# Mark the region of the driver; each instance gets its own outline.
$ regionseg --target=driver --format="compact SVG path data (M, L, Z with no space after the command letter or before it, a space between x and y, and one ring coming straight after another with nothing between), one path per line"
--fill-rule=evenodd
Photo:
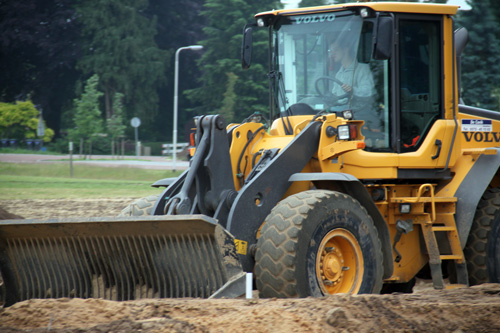
M382 125L381 115L377 113L377 109L375 106L375 89L373 76L368 64L358 62L355 55L355 42L353 36L342 35L329 45L330 62L338 68L335 77L341 84L335 83L331 92L337 100L337 105L332 107L332 111L337 111L352 110L355 119L364 120L363 133L367 147L378 146L383 138L381 131Z
M330 44L329 53L331 63L336 64L335 68L339 68L334 77L342 83L342 85L334 84L332 94L338 97L347 94L351 97L340 98L337 103L338 105L334 107L335 111L342 111L348 109L353 109L351 103L353 99L366 98L370 99L375 93L373 76L368 64L360 63L355 59L355 47L352 36L345 35L338 38Z

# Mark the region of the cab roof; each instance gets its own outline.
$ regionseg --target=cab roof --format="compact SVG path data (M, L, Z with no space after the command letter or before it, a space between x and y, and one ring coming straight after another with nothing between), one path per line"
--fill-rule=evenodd
M302 14L327 12L345 9L352 9L366 7L371 9L376 12L389 12L412 13L428 14L451 15L455 14L460 6L456 5L433 4L421 3L382 2L363 2L359 3L352 3L303 8L289 9L276 10L264 12L255 15L255 18L274 16L283 16L298 15Z

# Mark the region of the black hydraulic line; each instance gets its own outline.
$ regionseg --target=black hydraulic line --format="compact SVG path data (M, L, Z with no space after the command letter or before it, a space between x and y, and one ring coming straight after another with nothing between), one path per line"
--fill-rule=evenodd
M281 73L277 71L274 70L270 72L268 74L269 79L273 81L273 87L276 85L276 77L278 80L278 93L277 95L273 88L273 95L273 96L275 100L275 103L279 105L279 98L283 99L282 100L282 102L286 110L286 97L283 93L283 91L281 85L282 84L281 77ZM285 132L286 135L290 135L293 133L291 127L290 121L289 120L287 116L288 127L285 122L283 118L284 118L282 112L279 112L280 118L282 122ZM279 93L279 97L278 96Z
M272 25L270 25L268 31L268 69L270 74L273 70L274 63L273 62L273 50L272 39L273 41ZM272 122L274 115L274 107L273 98L274 94L273 89L274 89L273 85L269 79L269 99L270 117L269 115L270 122ZM269 122L269 126L271 125Z
M266 128L265 126L261 126L261 127L257 129L247 141L242 151L238 160L237 167L237 177L239 180L241 186L243 186L244 178L243 180L244 175L241 171L241 162L243 158L245 152L249 145L260 131L265 129Z
M285 93L285 89L284 84L282 78L282 73L278 71L278 91L282 100L283 105L289 116L289 112L291 112L287 106L287 99ZM287 126L285 126L285 135L289 135L293 134L293 129L288 116L286 116ZM280 115L281 117L281 113L280 111Z
M257 153L256 152L253 156L252 161L252 170L255 166L255 162L258 156L262 155L264 151L264 149L259 150Z

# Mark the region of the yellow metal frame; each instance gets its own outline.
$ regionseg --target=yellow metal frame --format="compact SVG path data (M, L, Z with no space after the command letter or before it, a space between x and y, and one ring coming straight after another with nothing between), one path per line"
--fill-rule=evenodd
M436 121L417 151L399 154L395 153L370 152L364 150L364 138L361 130L363 121L350 121L328 114L317 120L323 122L318 151L302 172L331 173L341 172L351 174L358 179L385 179L390 183L381 185L367 185L368 193L383 190L384 198L375 203L386 222L392 242L397 233L396 225L399 220L412 220L414 231L402 235L396 246L402 259L394 264L393 275L385 282L409 282L430 259L435 263L444 260L454 260L458 263L464 262L454 217L457 199L453 196L481 154L495 154L497 150L487 149L500 146L500 121L492 120L493 132L489 134L463 134L460 129L461 119L482 119L477 117L459 113L455 53L454 48L452 15L456 14L459 6L432 4L389 2L363 2L357 3L265 12L257 14L256 18L330 12L346 9L365 7L377 12L428 14L441 15L443 20L443 98L444 118ZM284 120L293 127L293 135L286 135L281 119L274 121L269 131L260 133L247 147L243 154L245 161L252 161L260 149L283 148L312 120L312 116L293 116ZM430 169L439 170L449 168L453 178L436 184L391 184L391 179L398 179L398 169ZM240 188L236 174L236 164L246 144L247 138L262 125L250 123L241 125L233 134L231 153L236 190ZM336 127L353 122L358 128L358 139L351 141L339 141L336 136L327 136L326 126ZM290 186L284 197L313 188L313 183L297 182ZM403 214L399 211L400 203L410 203L411 213ZM432 159L437 153L436 140L442 141L441 151L438 158ZM500 176L493 180L500 186ZM251 168L247 168L243 171L246 177ZM445 244L444 248L438 248L438 244ZM450 253L441 254L442 249Z
M312 7L305 8L289 9L276 10L264 12L255 15L256 18L267 16L294 15L310 13L317 13L334 11L352 8L357 8L366 7L375 11L384 12L416 13L424 14L455 15L460 6L454 5L432 4L391 2L364 2L362 3L353 3L333 5Z

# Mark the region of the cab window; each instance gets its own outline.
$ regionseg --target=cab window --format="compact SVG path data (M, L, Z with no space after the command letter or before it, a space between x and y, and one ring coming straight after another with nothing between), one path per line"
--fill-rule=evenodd
M440 21L432 21L408 20L400 19L399 24L399 91L401 152L408 152L417 150L434 122L440 117L442 108L442 92L441 45L441 28Z

